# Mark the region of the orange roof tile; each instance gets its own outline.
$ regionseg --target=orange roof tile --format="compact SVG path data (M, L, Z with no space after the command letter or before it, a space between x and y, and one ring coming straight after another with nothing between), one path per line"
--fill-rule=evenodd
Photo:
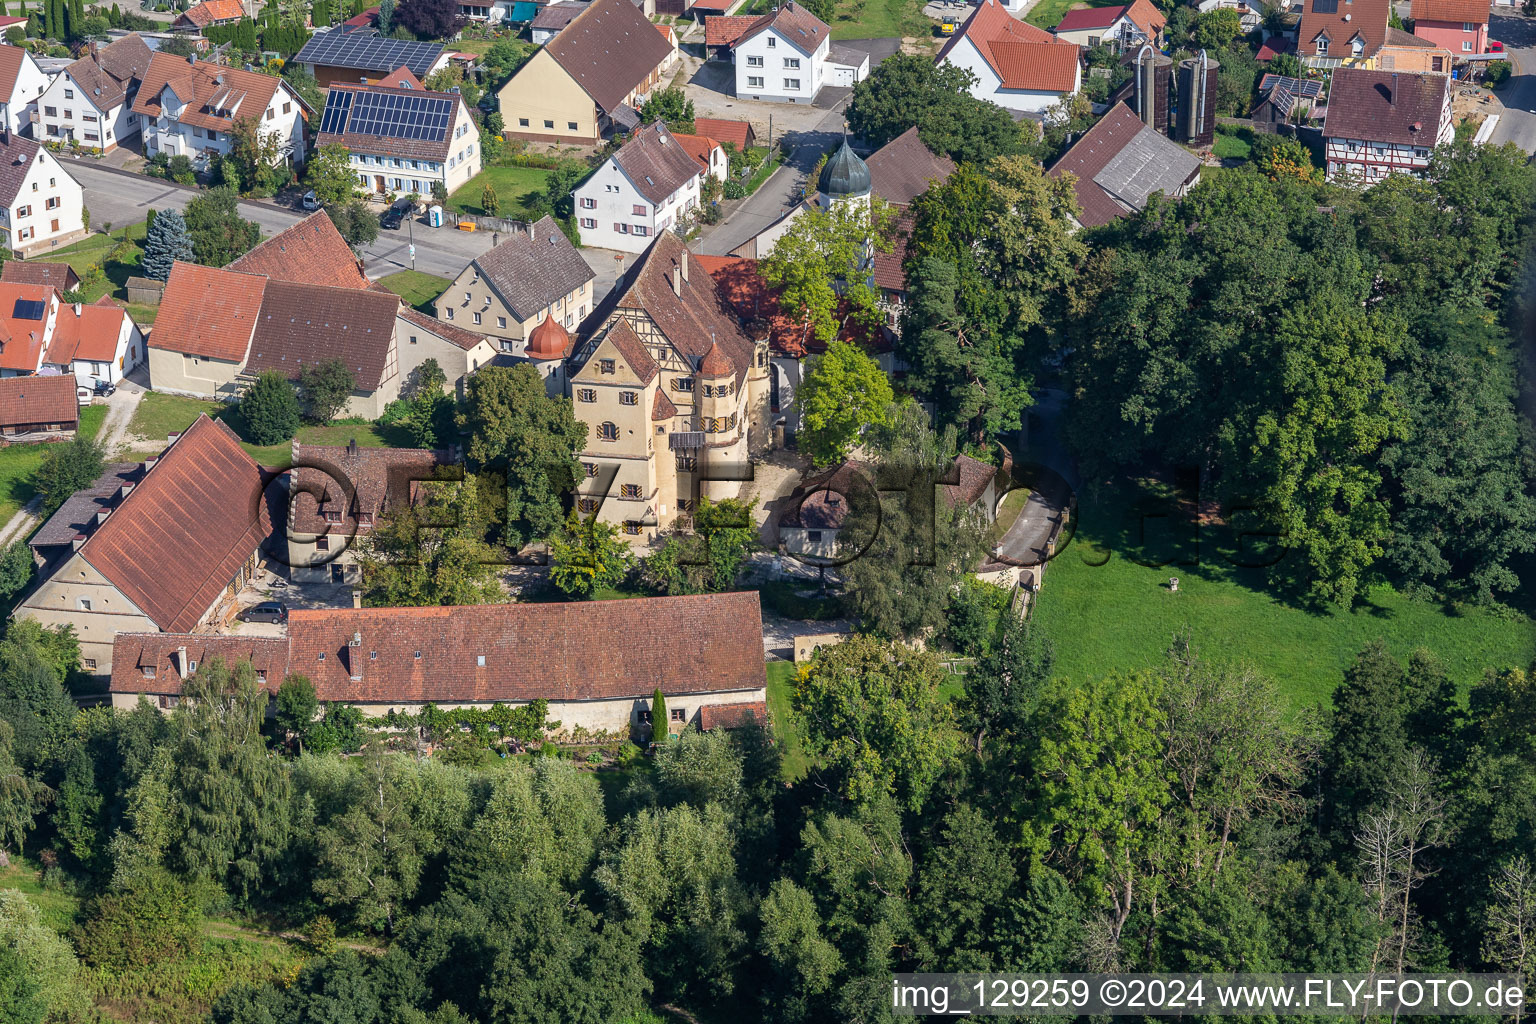
M113 304L98 304L77 306L61 304L55 329L45 357L45 363L66 367L73 361L111 362L116 358L117 344L127 317L126 312Z
M58 302L58 293L51 287L0 282L0 368L32 373L39 369L47 330L48 316ZM30 303L41 303L41 312L39 318L28 318L17 314L38 309Z
M728 143L734 144L739 151L744 151L756 134L748 121L696 118L694 123L696 134L716 139L723 144Z
M724 149L715 139L700 135L681 134L673 132L671 137L678 142L683 150L693 157L702 169L706 171L710 170L710 153L716 149Z
M76 396L76 381L72 375L29 375L0 379L0 426L55 423L73 425L78 422L79 408Z
M155 323L147 343L150 348L179 352L238 363L245 359L257 319L266 282L266 277L176 262L169 277Z
M1487 24L1490 13L1489 5L1482 0L1411 0L1411 17L1416 21L1434 21Z
M360 289L369 287L369 281L361 269L357 257L336 229L328 214L319 210L303 220L268 239L229 265L227 269L248 274L259 274L281 281Z
M1073 44L1025 42L1009 38L992 41L981 49L990 56L990 62L1001 78L1002 88L1058 92L1073 92L1078 86L1079 48Z

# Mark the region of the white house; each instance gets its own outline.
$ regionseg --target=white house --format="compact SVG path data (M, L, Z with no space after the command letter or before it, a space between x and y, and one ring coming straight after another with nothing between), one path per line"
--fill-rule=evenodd
M131 104L140 81L152 58L150 47L136 34L130 34L102 48L90 43L86 55L70 64L52 80L37 102L37 110L32 113L35 138L46 141L76 140L79 144L107 151L114 150L122 140L140 132L139 116L132 112Z
M1056 40L1051 34L1014 18L998 0L982 0L959 31L941 48L936 63L966 68L977 78L971 94L1019 113L1041 115L1065 97L1080 90L1082 81L1080 46Z
M812 103L824 85L851 86L868 75L868 54L845 47L831 45L829 26L791 0L758 18L740 17L710 19L706 27L706 43L717 53L728 52L735 67L736 96L768 101Z
M1119 51L1133 50L1147 43L1157 44L1166 19L1149 0L1135 0L1130 5L1076 9L1066 13L1051 33L1059 41L1090 47L1104 45Z
M1264 22L1266 4L1261 0L1200 0L1197 9L1200 13L1207 13L1219 9L1227 8L1239 10L1241 18L1241 26L1243 33L1252 32ZM1285 5L1280 3L1281 10L1285 9Z
M316 146L336 144L347 148L360 189L377 193L428 194L436 181L452 193L479 173L482 165L479 132L460 94L427 91L408 68L402 67L373 85L333 85L328 93Z
M126 311L105 297L93 305L61 304L43 361L44 367L56 369L59 373L72 373L80 385L92 388L97 381L117 382L147 358L145 339Z
M0 130L0 235L4 236L4 245L25 257L48 251L85 234L83 218L84 192L80 184L38 143L21 137L7 130Z
M143 121L145 154L187 155L199 169L205 167L213 154L226 154L232 149L232 133L236 119L255 118L263 135L276 135L278 159L296 166L304 161L304 115L308 105L279 77L197 61L197 56L184 58L165 53L154 53L131 108Z
M31 116L49 83L49 76L44 73L29 51L22 48L8 45L0 45L0 115L7 130L19 133L31 124Z
M1445 75L1342 68L1334 70L1323 132L1327 162L1327 177L1330 181L1345 175L1368 186L1395 173L1421 174L1428 166L1433 148L1450 142L1454 135L1450 81Z
M654 237L674 226L698 207L704 169L659 121L641 129L574 192L576 215L583 245L638 253L646 250Z

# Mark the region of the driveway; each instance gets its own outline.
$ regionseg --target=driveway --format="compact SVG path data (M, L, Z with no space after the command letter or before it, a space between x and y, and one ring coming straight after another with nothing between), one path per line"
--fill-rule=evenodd
M1073 489L1079 485L1075 464L1059 436L1060 420L1066 405L1066 394L1060 390L1044 389L1035 394L1035 403L1028 412L1027 446L1021 444L1015 460L1015 478L1033 488L1025 507L995 548L995 558L999 562L1016 565L1042 565L1047 559L1047 544L1052 530L1065 515L1070 503ZM1023 468L1032 462L1044 468Z
M109 461L114 459L125 443L129 426L146 389L146 369L142 366L135 369L131 377L138 377L138 382L128 376L118 382L117 389L113 395L103 400L109 409L100 432L100 443Z
M1494 129L1491 140L1495 143L1513 142L1527 153L1536 152L1536 20L1525 17L1518 8L1495 8L1490 20L1490 36L1505 44L1506 53L1512 64L1512 79L1498 95L1504 107L1499 123Z

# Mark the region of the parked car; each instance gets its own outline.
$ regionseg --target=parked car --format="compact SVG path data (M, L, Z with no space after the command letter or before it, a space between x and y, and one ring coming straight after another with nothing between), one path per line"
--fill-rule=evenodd
M1488 52L1496 53L1500 53L1504 52L1504 45L1502 42L1494 40L1489 40L1487 45L1488 47Z
M239 617L242 621L255 622L281 623L287 620L288 610L285 604L281 602L262 602L242 612Z
M99 379L95 381L93 391L96 396L108 397L114 394L116 390L115 385L107 380Z
M307 211L314 211L320 209L321 205L314 190L309 190L303 196L301 202L302 208Z
M385 229L397 230L402 226L407 210L403 204L396 204L386 209L380 216L380 226Z

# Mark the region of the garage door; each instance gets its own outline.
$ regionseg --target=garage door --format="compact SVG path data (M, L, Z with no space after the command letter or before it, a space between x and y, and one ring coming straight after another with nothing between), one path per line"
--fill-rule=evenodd
M850 66L842 65L829 65L826 83L833 86L852 86L856 84L856 69Z

